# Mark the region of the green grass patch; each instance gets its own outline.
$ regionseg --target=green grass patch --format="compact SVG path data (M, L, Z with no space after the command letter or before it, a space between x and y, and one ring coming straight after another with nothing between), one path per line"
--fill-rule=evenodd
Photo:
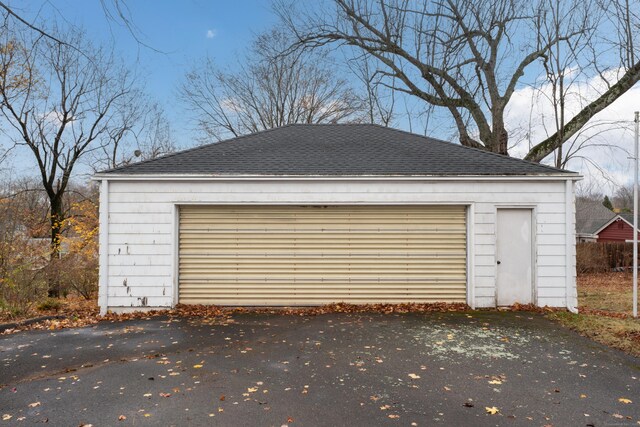
M640 357L640 320L631 318L617 318L587 314L575 314L567 312L554 312L547 315L550 319L558 321L561 324L575 331L600 343L622 350L635 356Z

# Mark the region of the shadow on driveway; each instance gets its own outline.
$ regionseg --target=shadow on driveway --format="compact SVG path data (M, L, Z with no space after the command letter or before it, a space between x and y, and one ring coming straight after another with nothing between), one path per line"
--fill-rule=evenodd
M46 422L50 425L253 425L268 426L477 425L587 426L640 424L640 360L578 336L537 314L506 312L470 312L395 315L331 314L308 317L244 314L227 321L191 318L178 320L156 319L97 324L91 327L50 332L36 331L0 337L0 415L6 419L1 424ZM492 416L486 409L494 407L499 411Z

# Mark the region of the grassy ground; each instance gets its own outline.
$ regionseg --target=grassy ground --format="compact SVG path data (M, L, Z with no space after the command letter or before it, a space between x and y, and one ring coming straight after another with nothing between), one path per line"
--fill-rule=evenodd
M625 273L610 273L586 274L578 277L578 290L579 306L587 309L618 313L632 314L632 274L629 272Z
M617 348L640 357L640 320L631 318L632 308L632 273L609 273L607 274L591 274L581 275L578 279L578 295L580 314L574 314L566 312L556 312L549 314L549 317L574 330L581 334L601 343Z

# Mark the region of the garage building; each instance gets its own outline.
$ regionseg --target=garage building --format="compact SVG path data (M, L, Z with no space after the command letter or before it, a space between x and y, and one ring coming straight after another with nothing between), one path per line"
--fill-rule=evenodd
M574 185L578 174L380 126L366 124L332 125L291 125L206 145L159 158L101 172L94 177L100 181L100 302L101 312L173 307L176 303L242 306L303 306L333 303L467 302L471 307L493 307L520 303L576 309Z

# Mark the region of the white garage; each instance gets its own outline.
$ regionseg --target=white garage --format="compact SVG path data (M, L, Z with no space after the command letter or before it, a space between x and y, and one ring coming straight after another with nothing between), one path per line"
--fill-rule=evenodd
M204 146L152 160L102 172L95 176L101 182L100 305L102 312L171 307L178 303L241 306L302 306L335 303L465 302L473 307L492 307L520 303L576 309L575 266L574 186L577 174L374 125L293 125Z

